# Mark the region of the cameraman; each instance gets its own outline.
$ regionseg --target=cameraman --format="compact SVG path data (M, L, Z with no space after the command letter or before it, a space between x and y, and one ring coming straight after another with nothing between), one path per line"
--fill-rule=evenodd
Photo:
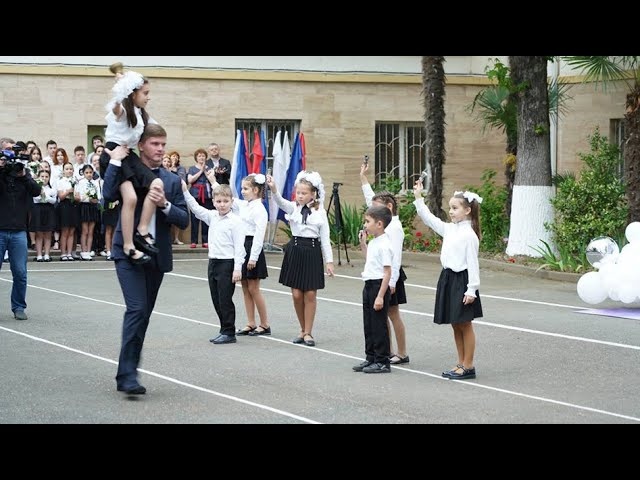
M9 253L9 261L13 279L13 284L11 296L11 308L16 320L27 320L26 309L27 268L28 245L27 240L27 232L29 207L33 202L33 198L41 194L41 187L31 176L26 174L22 159L17 159L12 144L9 149L0 150L0 215L0 269L1 269L5 252Z

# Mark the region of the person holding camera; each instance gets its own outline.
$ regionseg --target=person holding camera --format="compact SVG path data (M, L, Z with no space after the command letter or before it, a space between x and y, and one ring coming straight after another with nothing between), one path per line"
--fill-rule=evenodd
M13 281L11 296L11 308L15 318L19 320L27 320L26 306L28 240L27 234L29 210L34 198L41 194L41 187L31 176L26 174L24 166L25 160L20 157L16 158L16 154L13 149L3 149L0 155L0 203L3 207L0 211L0 270L4 261L4 254L8 252ZM7 144L5 146L13 148L13 145Z

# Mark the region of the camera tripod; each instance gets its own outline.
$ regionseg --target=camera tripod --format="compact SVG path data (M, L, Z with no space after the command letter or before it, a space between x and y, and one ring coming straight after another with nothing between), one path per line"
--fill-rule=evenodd
M342 265L340 257L340 241L342 238L342 243L344 247L347 263L350 263L346 241L343 232L343 221L339 193L339 186L343 184L334 181L332 193L327 209L327 213L329 212L333 203L334 207L334 222L337 232L338 254L338 265Z

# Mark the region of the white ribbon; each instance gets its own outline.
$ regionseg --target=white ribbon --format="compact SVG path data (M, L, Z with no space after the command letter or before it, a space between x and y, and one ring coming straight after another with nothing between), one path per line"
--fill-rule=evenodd
M144 77L139 73L132 71L126 71L123 75L115 84L112 88L113 97L106 107L107 111L112 111L116 104L120 104L126 98L135 90L141 88L144 83Z
M473 192L469 191L461 192L463 191L457 191L453 194L456 195L461 195L470 203L471 203L475 200L480 205L483 201L482 197L481 197L477 194Z
M307 181L313 185L313 187L317 189L318 193L318 199L320 203L324 203L325 196L325 192L321 177L319 173L315 172L302 171L297 174L295 184L299 183L299 181L303 180Z

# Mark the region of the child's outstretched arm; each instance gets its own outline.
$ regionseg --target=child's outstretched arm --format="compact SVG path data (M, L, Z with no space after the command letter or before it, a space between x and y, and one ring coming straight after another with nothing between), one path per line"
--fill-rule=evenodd
M185 189L186 183L182 180L183 188L182 186L183 194L184 198L189 208L194 215L200 220L204 221L209 226L211 222L211 215L213 211L206 208L198 204L195 198L189 192L188 188Z
M415 198L414 203L418 214L422 221L434 231L441 236L444 236L446 224L439 218L432 214L428 207L425 203L422 194L423 189L422 180L417 180L414 186L414 194Z
M361 166L360 173L360 177L361 181L362 189L367 207L369 207L372 205L372 201L375 194L367 178L366 173L369 168L368 162L364 162Z

